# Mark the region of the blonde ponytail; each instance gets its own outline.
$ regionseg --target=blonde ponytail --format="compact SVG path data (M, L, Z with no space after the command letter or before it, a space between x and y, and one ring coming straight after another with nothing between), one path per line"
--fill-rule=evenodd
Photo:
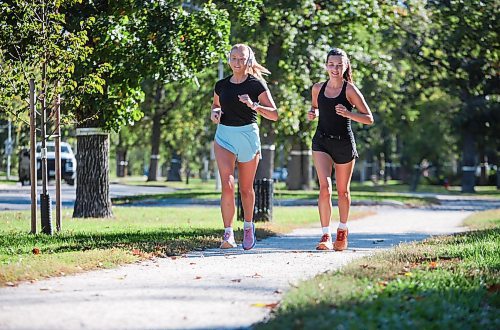
M248 67L247 71L248 71L249 74L251 74L260 80L265 80L263 76L263 75L267 75L271 73L268 69L256 62L256 61L254 58L252 66Z
M235 44L231 49L230 54L234 49L239 48L246 48L249 54L248 57L247 67L246 72L254 76L260 80L266 81L265 80L263 76L263 75L267 75L271 73L269 70L260 64L259 64L255 58L255 55L252 49L248 45L244 44Z

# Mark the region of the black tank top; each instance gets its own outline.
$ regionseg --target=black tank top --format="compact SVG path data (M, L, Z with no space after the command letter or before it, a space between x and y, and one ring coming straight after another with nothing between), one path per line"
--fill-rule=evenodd
M349 112L353 107L348 100L346 95L347 81L344 81L341 92L337 97L331 98L324 95L328 80L322 86L318 95L319 120L317 130L325 134L341 136L352 135L351 123L351 119L346 118L341 116L336 113L335 108L336 104L341 104L345 106Z

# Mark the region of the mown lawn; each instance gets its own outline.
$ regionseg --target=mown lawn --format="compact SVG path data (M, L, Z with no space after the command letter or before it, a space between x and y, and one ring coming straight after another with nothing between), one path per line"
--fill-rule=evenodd
M137 177L113 178L112 182L133 185L158 186L165 187L169 187L193 192L197 191L214 193L218 195L214 190L215 184L215 180L202 181L198 178L190 179L189 184L182 182L169 182L165 181L147 182L145 177ZM382 181L375 183L371 181L366 181L362 183L355 181L351 182L351 191L353 194L358 192L367 194L376 192L399 194L410 194L410 186L395 180L391 180L386 183ZM461 193L461 186L450 186L447 190L441 185L431 185L423 183L417 186L417 193L429 193L449 195L471 196L494 197L500 198L500 191L494 186L475 186L476 194L467 194ZM277 193L303 194L306 196L317 194L317 188L313 185L312 191L287 191L285 182L276 182L274 188Z
M203 182L199 179L192 179L189 184L182 182L168 182L164 181L150 182L146 182L144 178L140 177L128 177L126 178L115 178L113 182L131 185L157 186L173 188L177 190L169 193L142 195L113 198L113 204L118 205L129 204L137 201L171 199L193 199L198 201L220 199L220 192L215 191L215 181L211 180ZM412 207L419 207L439 203L437 199L431 196L416 195L409 192L409 186L396 181L390 181L386 184L375 184L371 181L362 183L354 182L351 185L351 196L353 201L369 201L373 202L390 201L399 202ZM318 189L293 191L287 190L285 182L277 182L274 186L274 197L277 201L284 200L317 200L319 192ZM448 190L441 186L420 185L416 192L421 193L432 193L464 196L470 196L470 194L462 194L459 187L452 187ZM477 186L475 196L480 197L493 198L500 197L500 191L492 186ZM337 199L337 194L334 188L332 199Z
M209 207L164 208L158 207L114 207L114 219L72 219L70 210L64 208L62 232L53 236L49 236L42 234L32 235L28 233L30 228L30 211L17 212L13 211L0 212L0 285L14 285L19 281L40 279L46 277L68 274L94 269L107 268L126 263L130 263L154 257L178 256L189 251L215 247L219 245L223 228L219 208ZM258 223L257 235L259 239L305 226L319 226L317 207L275 207L273 223ZM242 222L236 221L234 226L236 231L236 239L241 242L242 234ZM354 219L370 214L370 212L354 210L350 218Z
M420 243L402 245L392 250L355 261L341 270L324 274L302 283L288 292L268 322L256 325L256 329L451 329L459 327L465 329L500 329L500 323L500 227L500 209L473 214L465 223L474 230L470 232L450 236L436 237Z

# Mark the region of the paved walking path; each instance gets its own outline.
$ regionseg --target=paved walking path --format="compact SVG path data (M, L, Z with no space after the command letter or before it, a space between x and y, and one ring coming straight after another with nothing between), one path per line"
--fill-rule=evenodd
M294 283L328 270L336 269L355 259L402 242L424 239L430 235L445 234L462 231L461 222L471 212L457 211L436 211L409 209L399 209L380 207L376 215L350 222L350 245L348 250L343 252L318 252L313 249L319 237L319 228L297 230L288 235L269 238L259 242L254 250L245 253L241 248L228 251L221 251L217 249L191 253L182 258L167 258L105 270L23 284L18 287L0 288L0 329L215 329L249 328L253 324L262 320L269 314L269 309L262 305L279 301L283 293Z

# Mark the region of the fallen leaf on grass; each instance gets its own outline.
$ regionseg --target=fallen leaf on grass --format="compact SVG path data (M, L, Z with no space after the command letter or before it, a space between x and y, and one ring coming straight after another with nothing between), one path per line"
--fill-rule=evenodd
M263 303L255 303L250 306L254 307L267 308L272 309L276 308L279 304L278 302L274 303L267 303L269 304Z
M364 269L375 269L377 268L373 266L369 266L368 264L363 264L359 266Z
M437 262L433 261L431 263L430 261L429 267L432 269L436 269L437 267Z
M32 249L32 253L35 255L39 255L41 252L39 248L36 247Z
M496 293L500 291L500 284L496 283L497 284L490 285L487 289L488 292L492 293Z
M388 285L388 282L386 281L379 281L378 284L385 287L386 286Z

